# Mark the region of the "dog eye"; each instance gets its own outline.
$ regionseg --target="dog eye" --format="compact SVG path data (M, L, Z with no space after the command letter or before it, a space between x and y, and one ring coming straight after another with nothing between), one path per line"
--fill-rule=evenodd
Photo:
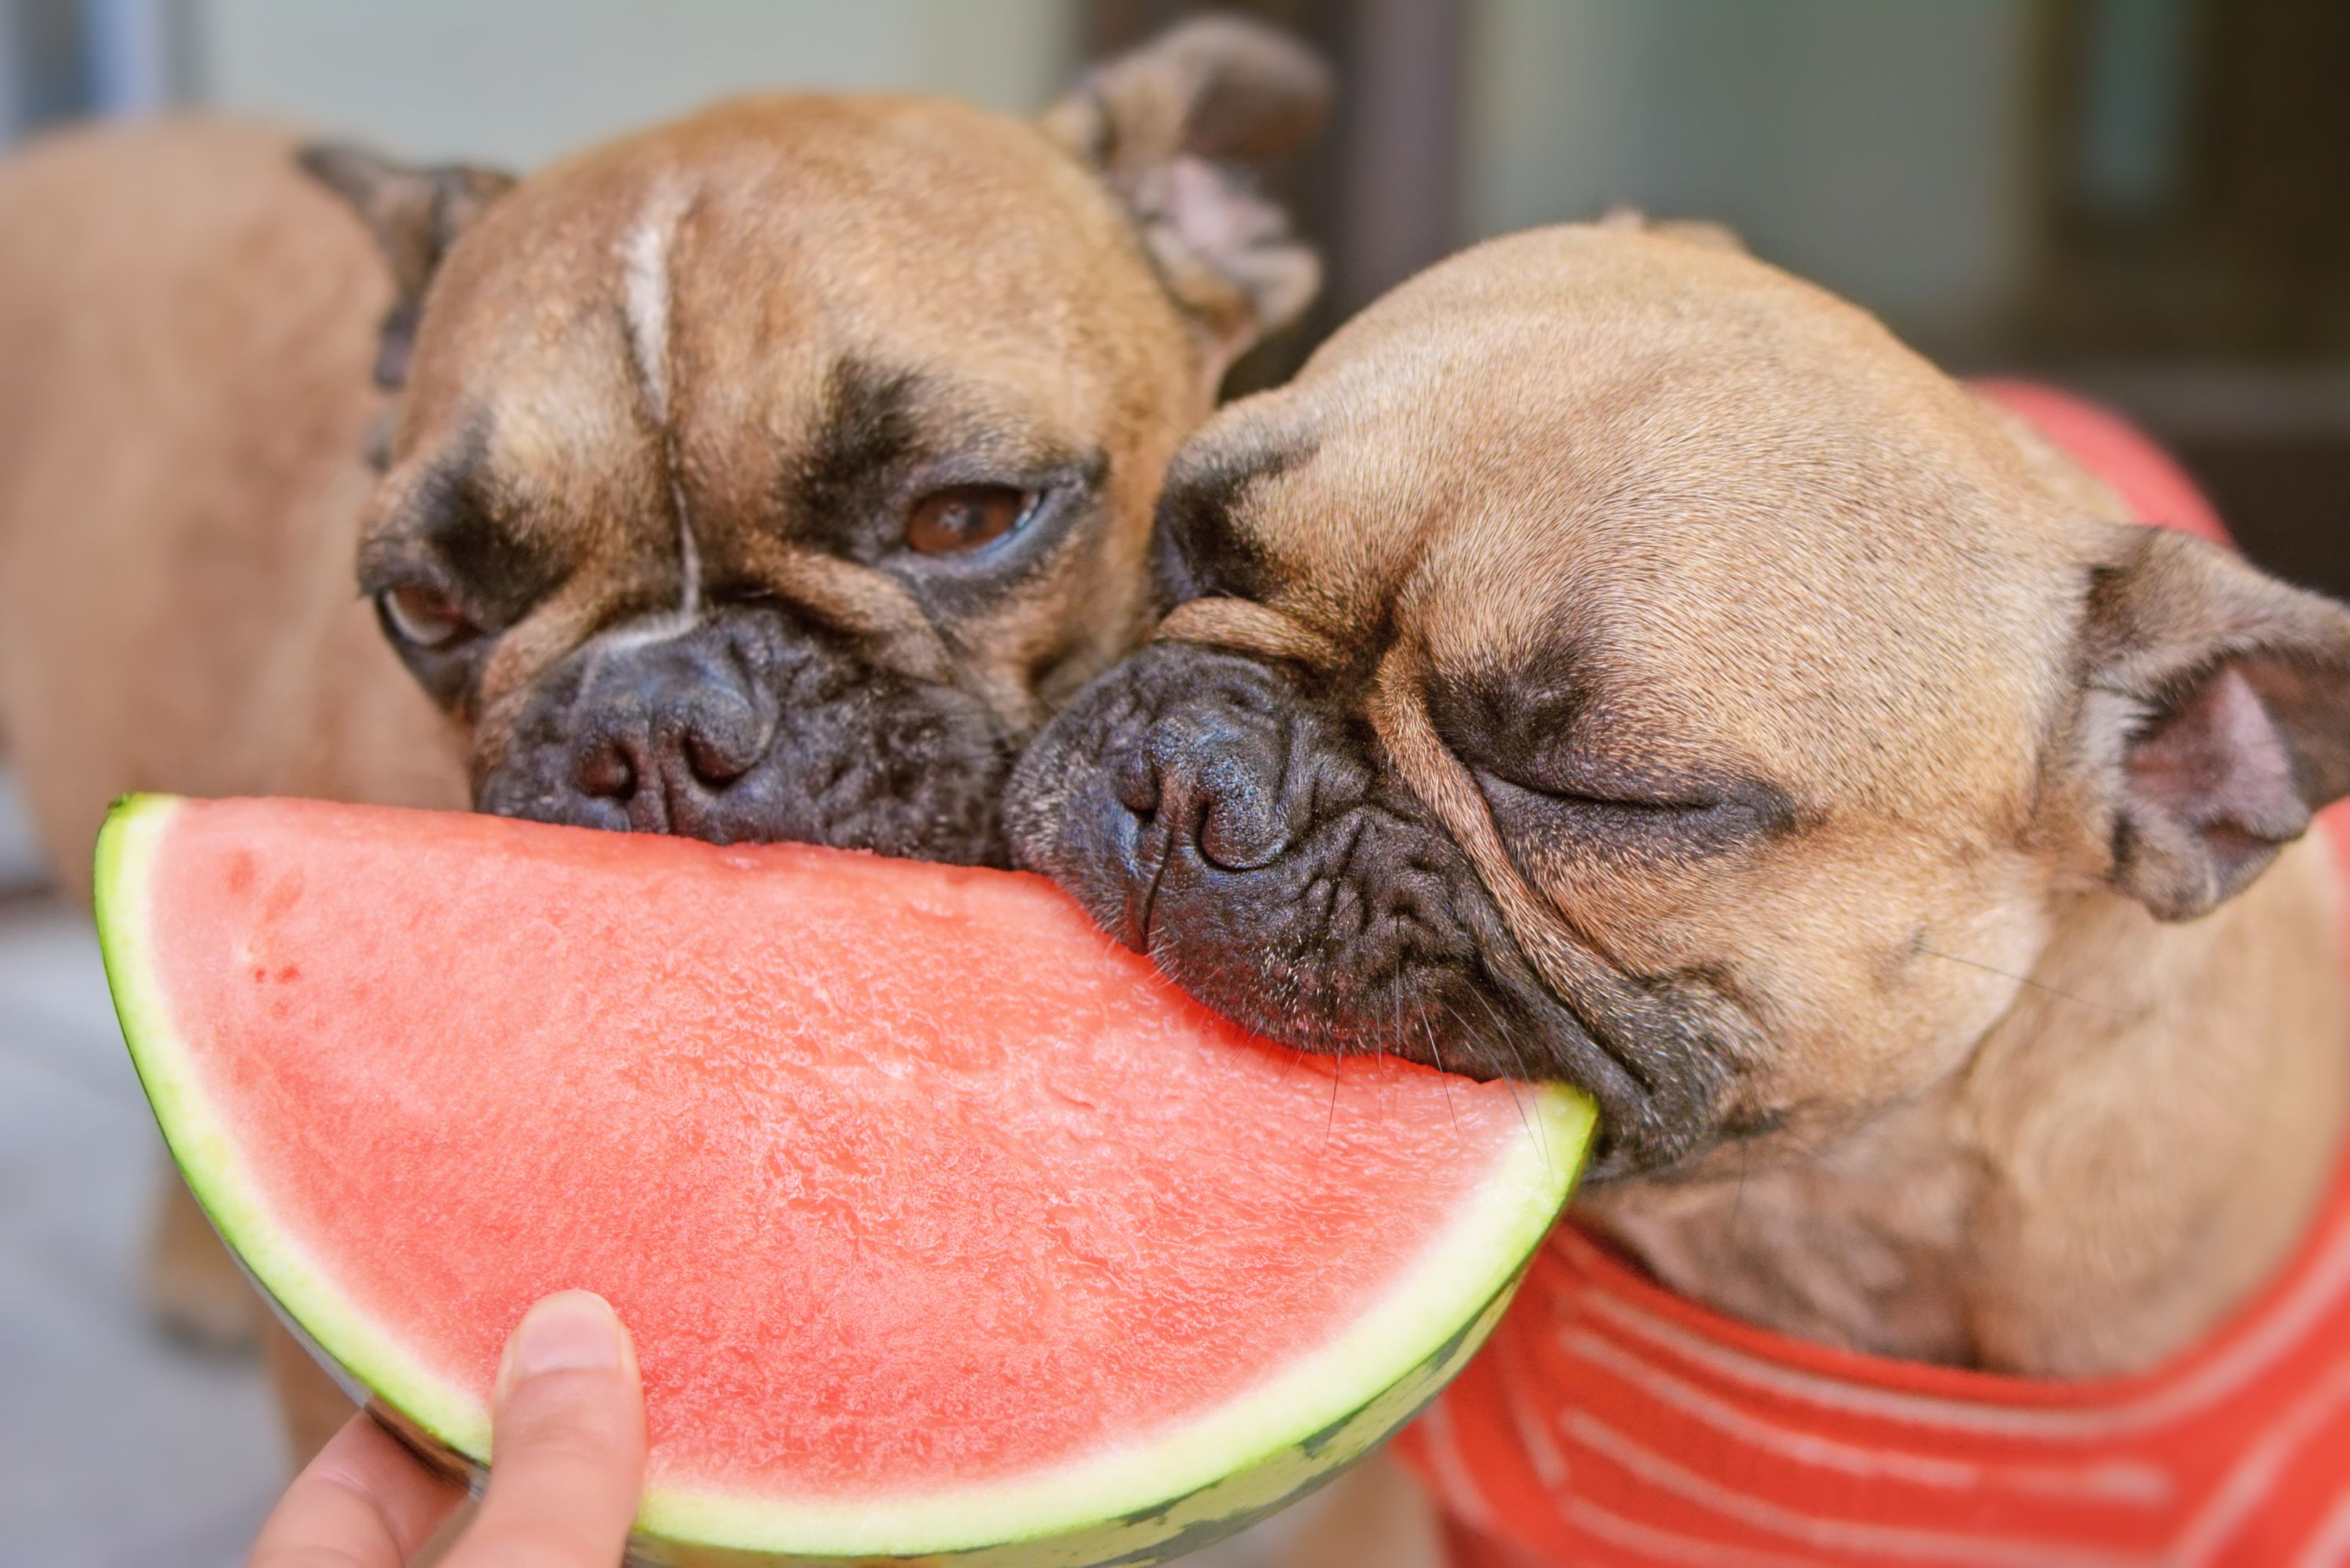
M1000 485L951 486L923 496L910 512L906 526L906 544L916 552L932 556L970 553L1015 531L1034 509L1037 497L1034 493Z
M1523 782L1486 768L1471 768L1504 840L1549 845L1561 849L1641 851L1687 857L1715 855L1789 828L1794 810L1783 794L1764 784L1742 783L1663 791L1650 796L1555 780Z
M430 649L447 648L474 629L467 617L448 596L431 587L416 583L387 590L377 596L378 609L387 628L397 639L415 647Z

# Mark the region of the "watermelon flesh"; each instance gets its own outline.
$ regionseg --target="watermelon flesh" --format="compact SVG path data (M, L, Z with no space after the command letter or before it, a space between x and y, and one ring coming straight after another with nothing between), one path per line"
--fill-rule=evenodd
M135 799L119 807L100 841L100 933L125 1033L173 1155L223 1234L282 1311L404 1430L475 1462L489 1459L488 1398L503 1339L534 1299L572 1286L606 1295L633 1329L646 1383L651 1455L641 1526L652 1561L956 1557L970 1563L1140 1562L1198 1544L1322 1479L1407 1418L1472 1350L1568 1195L1591 1127L1587 1104L1562 1088L1464 1081L1388 1058L1316 1058L1256 1040L1191 1002L1042 879L795 846L733 847L448 815L296 802Z

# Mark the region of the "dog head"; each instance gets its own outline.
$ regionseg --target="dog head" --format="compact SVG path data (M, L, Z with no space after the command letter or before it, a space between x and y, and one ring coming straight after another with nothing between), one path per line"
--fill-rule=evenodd
M728 840L795 838L960 862L1001 859L994 805L1012 755L1045 711L1130 645L1143 605L1149 512L1169 455L1206 412L1230 360L1308 302L1317 268L1245 173L1311 133L1327 94L1322 67L1284 39L1240 23L1196 23L1096 72L1035 124L934 99L798 96L743 99L588 152L518 182L476 169L406 170L344 146L309 149L306 166L348 198L380 239L398 285L376 371L397 398L360 549L359 576L400 657L469 734L476 804L501 814Z
M1721 245L1615 224L1544 230L1478 247L1400 288L1337 334L1289 388L1233 404L1186 446L1161 504L1159 575L1172 608L1152 645L1098 681L1047 726L1016 774L1007 805L1017 858L1072 888L1098 920L1211 1006L1277 1039L1318 1051L1388 1051L1469 1073L1565 1078L1602 1103L1601 1176L1665 1171L1777 1127L1794 1136L1870 1115L1948 1073L2015 998L2065 899L2126 897L2164 919L2191 919L2239 890L2350 781L2350 614L2190 537L2138 527L2060 483L2002 421L1854 308Z

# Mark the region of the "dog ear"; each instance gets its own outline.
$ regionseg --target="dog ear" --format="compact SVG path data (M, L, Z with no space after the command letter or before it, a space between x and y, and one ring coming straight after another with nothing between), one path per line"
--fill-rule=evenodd
M1126 207L1171 294L1197 327L1217 373L1257 341L1301 315L1319 287L1322 268L1313 248L1294 235L1284 212L1255 188L1253 169L1295 151L1315 135L1327 117L1331 73L1313 53L1278 31L1238 18L1211 16L1181 24L1132 52L1097 67L1039 121L1047 135L1097 170Z
M2350 609L2261 573L2228 549L2172 530L2130 526L2110 563L2093 575L2079 655L2085 686L2079 739L2110 845L2112 884L2167 920L2193 919L2242 889L2306 828L2314 812L2350 792Z
M383 320L374 377L380 387L396 389L404 383L423 298L434 272L460 234L515 182L510 174L470 165L405 166L349 143L328 142L306 146L296 155L303 170L340 196L354 209L390 263L395 287L395 301Z

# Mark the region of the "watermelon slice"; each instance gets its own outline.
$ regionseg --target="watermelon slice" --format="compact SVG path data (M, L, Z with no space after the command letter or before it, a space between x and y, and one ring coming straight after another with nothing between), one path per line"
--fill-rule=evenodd
M800 846L733 847L443 815L292 802L134 798L117 806L98 848L99 924L120 1021L161 1126L190 1185L259 1284L326 1358L414 1441L478 1463L489 1459L489 1397L502 1340L533 1299L574 1285L609 1298L638 1337L653 1452L639 1524L651 1562L930 1558L987 1565L1159 1562L1277 1507L1380 1441L1434 1394L1482 1340L1569 1193L1592 1124L1587 1104L1564 1088L1475 1083L1386 1058L1319 1059L1263 1043L1197 1007L1044 880Z

